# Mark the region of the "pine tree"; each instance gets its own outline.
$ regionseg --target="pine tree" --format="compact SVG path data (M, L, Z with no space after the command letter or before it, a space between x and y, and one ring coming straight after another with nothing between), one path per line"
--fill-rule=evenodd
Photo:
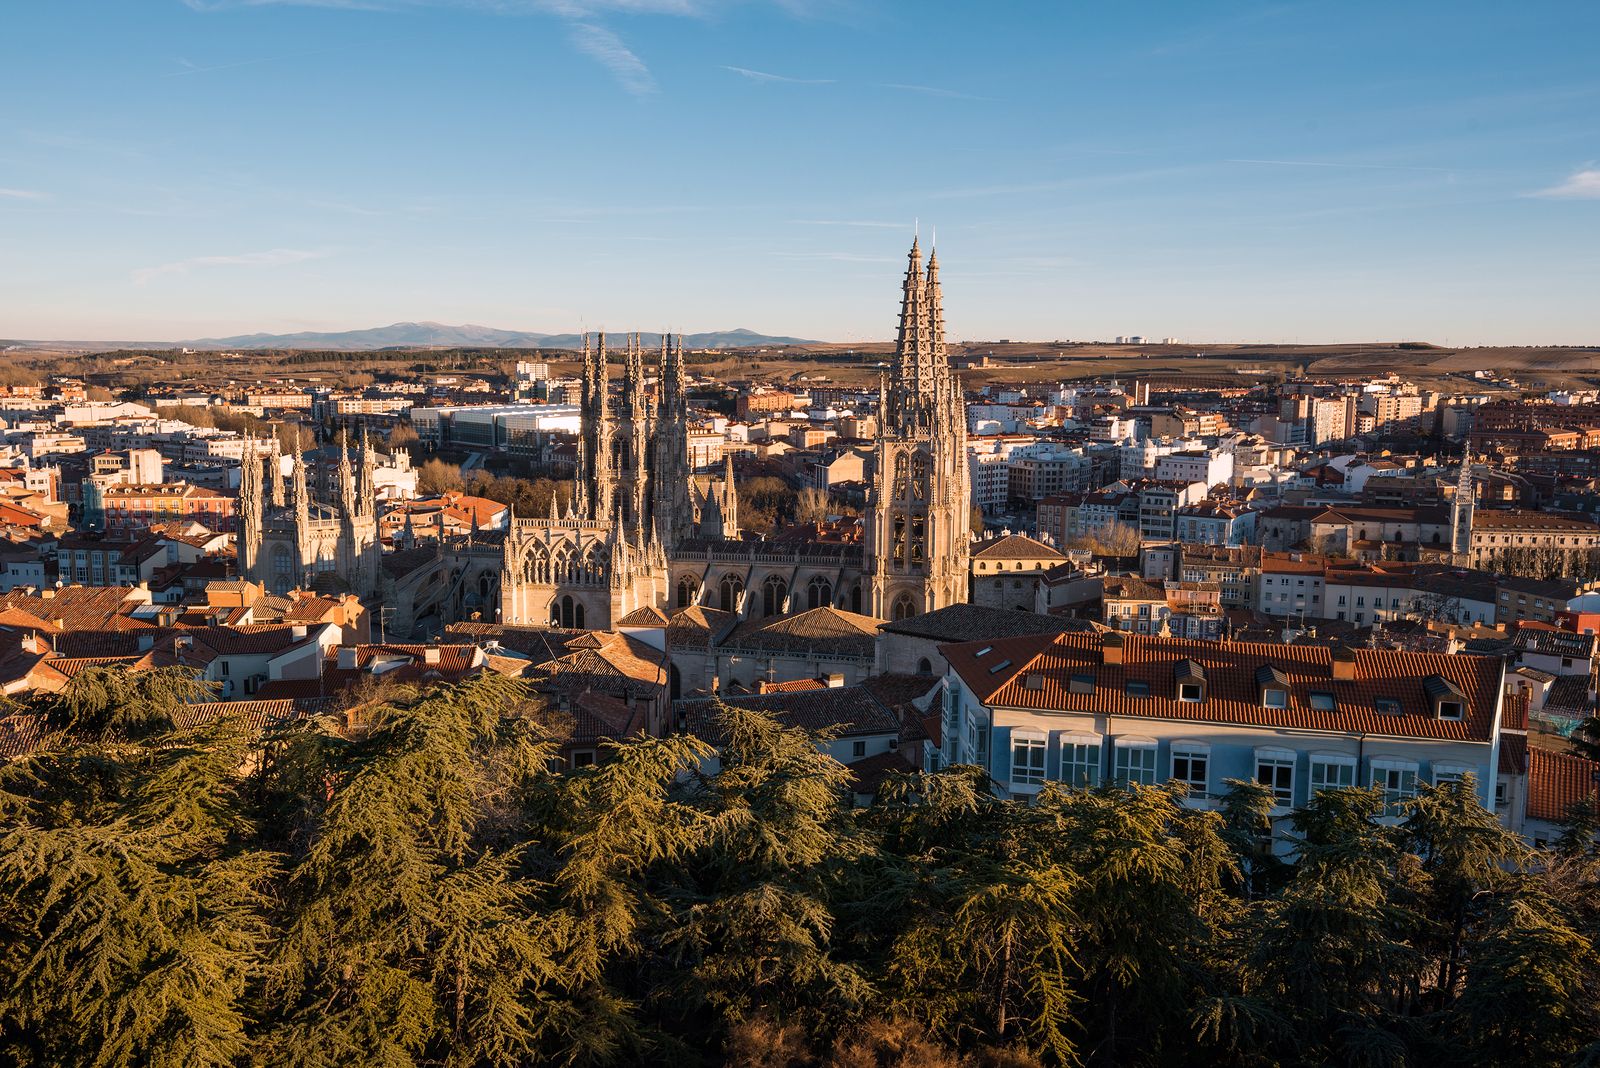
M1449 1008L1458 994L1469 942L1476 936L1495 891L1510 886L1526 852L1517 838L1477 796L1475 779L1470 775L1462 780L1433 786L1422 785L1416 798L1407 803L1401 844L1417 856L1420 866L1419 892L1413 906L1421 921L1414 942L1424 961L1434 964L1433 976L1418 975L1415 986L1420 990L1432 985L1432 996L1426 999L1426 1007L1437 1013Z
M138 742L92 740L0 768L0 975L0 1047L12 1063L175 1066L237 1064L250 1050L247 988L262 972L269 935L269 891L278 866L274 855L249 847L253 830L239 794L239 771L251 742L237 726L225 721L181 731L160 730L181 712L170 703L174 695L195 692L187 671L115 678L87 672L49 702L52 714L68 714L81 733L109 737L137 733Z
M517 877L521 848L495 848L478 840L492 798L521 785L521 770L544 764L544 754L510 721L524 694L520 683L491 674L402 699L374 713L373 727L317 817L313 835L289 875L286 924L265 996L275 1007L273 1027L264 1035L266 1052L276 1064L325 1067L358 1059L367 1064L410 1065L433 1059L462 1064L515 1065L532 1058L537 1038L528 1002L537 983L550 980L555 965L538 918L528 906L530 887ZM487 768L513 769L511 781L496 781L485 776Z
M1415 915L1388 897L1401 857L1394 830L1377 822L1384 803L1375 789L1345 788L1321 791L1291 817L1301 840L1294 877L1279 897L1262 903L1240 937L1254 949L1241 963L1244 994L1268 1003L1291 1021L1295 1032L1277 1049L1295 1052L1305 1062L1348 1061L1382 1064L1401 1062L1406 1051L1395 1012L1418 960L1407 939L1418 923Z
M672 965L663 986L690 1010L708 1010L715 1021L739 1021L764 1013L814 1028L861 1010L870 993L858 970L836 958L830 949L835 919L830 900L845 868L857 861L868 847L845 806L851 771L818 749L819 735L780 724L761 713L723 705L714 720L722 737L716 773L701 777L688 798L705 814L701 844L681 865L684 880L671 930L664 941Z

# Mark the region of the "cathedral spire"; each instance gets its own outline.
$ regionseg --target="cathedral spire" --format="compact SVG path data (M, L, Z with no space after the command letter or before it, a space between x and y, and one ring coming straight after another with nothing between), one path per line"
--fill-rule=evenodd
M342 518L347 522L354 520L357 506L357 492L355 479L351 465L347 434L341 433L338 445L340 455L337 474L338 474L339 500L343 514Z
M270 466L270 477L271 502L275 507L282 508L288 504L281 460L283 445L279 430L275 429L271 442L272 447L267 456ZM299 431L297 427L294 432L298 441Z
M896 343L897 384L893 420L899 425L915 419L918 399L922 397L930 384L923 380L928 365L929 334L926 283L922 268L919 242L914 238L908 257L908 264L903 284L902 305Z
M360 434L360 466L358 470L357 493L358 508L363 515L375 515L377 510L376 503L375 466L376 460L369 436L367 426L363 422Z

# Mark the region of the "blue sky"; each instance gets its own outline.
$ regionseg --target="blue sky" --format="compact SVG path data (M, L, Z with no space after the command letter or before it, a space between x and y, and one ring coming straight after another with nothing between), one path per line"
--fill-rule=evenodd
M888 339L895 323L899 273L914 221L937 234L952 338L1103 338L1131 332L1188 339L1316 341L1415 338L1454 343L1600 343L1600 3L1574 2L1037 3L847 0L18 0L0 14L0 337L173 339L261 330L350 329L416 318L533 330L749 328L833 340Z

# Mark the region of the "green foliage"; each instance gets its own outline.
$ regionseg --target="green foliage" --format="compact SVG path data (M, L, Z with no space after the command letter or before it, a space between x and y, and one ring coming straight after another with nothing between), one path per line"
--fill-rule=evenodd
M1325 790L1285 820L1293 853L1271 853L1272 800L1257 783L1234 782L1213 809L1192 804L1180 786L1070 790L1049 784L1028 804L999 799L981 768L890 776L869 809L851 808L852 772L818 749L822 737L744 710L722 708L713 727L718 747L681 735L611 744L596 765L558 772L523 685L494 675L420 692L396 686L364 708L358 725L309 720L259 737L224 719L199 724L190 706L208 694L186 671L88 672L26 708L72 741L0 767L0 1064L33 1065L616 1065L646 1063L814 1066L1147 1065L1542 1065L1600 1063L1600 862L1576 823L1566 852L1530 853L1482 806L1470 781L1423 789L1395 813L1370 789Z

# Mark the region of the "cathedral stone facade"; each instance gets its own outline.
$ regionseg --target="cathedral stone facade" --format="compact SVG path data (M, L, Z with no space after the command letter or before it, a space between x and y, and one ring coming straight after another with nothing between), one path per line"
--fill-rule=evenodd
M499 590L501 623L605 629L642 610L669 611L699 605L754 619L825 606L897 620L966 600L970 512L964 403L946 351L936 253L930 255L925 273L914 242L904 282L894 377L880 384L880 436L871 466L864 538L851 542L742 539L730 459L720 477L690 470L683 342L664 339L658 359L658 388L653 396L646 387L645 355L636 337L626 341L620 397L610 397L606 336L583 343L582 428L576 489L567 514L513 518L504 540Z
M238 564L241 575L277 593L310 588L350 591L371 602L379 592L382 576L373 452L363 433L358 470L352 468L349 451L341 446L337 477L338 492L336 501L314 500L309 491L303 454L296 453L286 489L279 462L277 445L247 440L242 464L239 503ZM264 463L271 473L263 477Z

